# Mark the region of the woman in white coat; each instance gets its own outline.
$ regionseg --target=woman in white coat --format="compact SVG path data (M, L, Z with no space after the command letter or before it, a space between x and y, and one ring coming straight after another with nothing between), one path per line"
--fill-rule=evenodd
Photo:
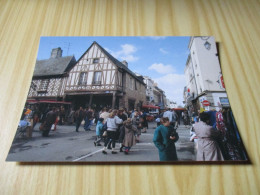
M217 130L213 129L213 127L209 125L210 117L207 113L204 112L200 114L200 121L194 125L194 129L196 134L198 138L198 146L197 157L197 161L223 161L224 159L218 144L216 140L220 136L220 132Z

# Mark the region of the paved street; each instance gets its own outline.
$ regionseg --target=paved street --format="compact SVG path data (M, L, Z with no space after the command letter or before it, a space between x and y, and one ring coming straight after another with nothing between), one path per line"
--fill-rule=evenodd
M110 150L108 150L108 155L103 155L102 150L103 146L99 146L95 147L93 143L95 139L95 126L92 126L92 131L85 131L81 125L79 133L75 132L75 126L57 126L57 131L50 131L50 137L42 137L39 128L39 123L34 127L33 138L29 139L25 138L18 138L14 141L7 159L9 161L28 161L26 162L41 161L89 161L93 162L100 161L106 161L110 162L115 161L159 161L158 152L152 141L154 131L156 127L156 123L152 122L149 126L148 132L141 135L140 143L132 147L132 148L128 155L119 152L119 144L116 144L117 154L111 154ZM186 161L195 160L194 149L194 143L189 141L189 129L182 125L181 124L177 130L179 134L180 138L176 145L178 158L182 161Z

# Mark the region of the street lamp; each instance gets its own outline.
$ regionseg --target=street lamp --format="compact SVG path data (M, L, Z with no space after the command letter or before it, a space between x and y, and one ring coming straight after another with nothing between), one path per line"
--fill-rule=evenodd
M206 49L210 50L211 46L211 45L207 40L204 45Z

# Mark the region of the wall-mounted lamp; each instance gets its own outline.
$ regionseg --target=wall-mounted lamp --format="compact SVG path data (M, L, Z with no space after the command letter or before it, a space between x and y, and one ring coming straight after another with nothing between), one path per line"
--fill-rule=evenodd
M210 50L211 46L211 45L207 40L204 45L206 49Z

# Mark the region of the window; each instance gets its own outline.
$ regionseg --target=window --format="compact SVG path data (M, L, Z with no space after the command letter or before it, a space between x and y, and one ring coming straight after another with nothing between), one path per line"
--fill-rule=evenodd
M46 92L49 84L49 79L44 79L43 81L42 79L40 86L39 85L39 90L38 91L42 92Z
M137 84L135 79L135 90L137 90Z
M94 77L93 84L96 85L101 85L101 78L102 72L96 72L94 73Z
M134 81L131 77L129 80L129 88L133 90L134 88L133 89L134 85Z
M99 58L94 58L93 61L93 63L99 63Z
M81 72L80 75L78 85L86 85L87 83L87 72Z

